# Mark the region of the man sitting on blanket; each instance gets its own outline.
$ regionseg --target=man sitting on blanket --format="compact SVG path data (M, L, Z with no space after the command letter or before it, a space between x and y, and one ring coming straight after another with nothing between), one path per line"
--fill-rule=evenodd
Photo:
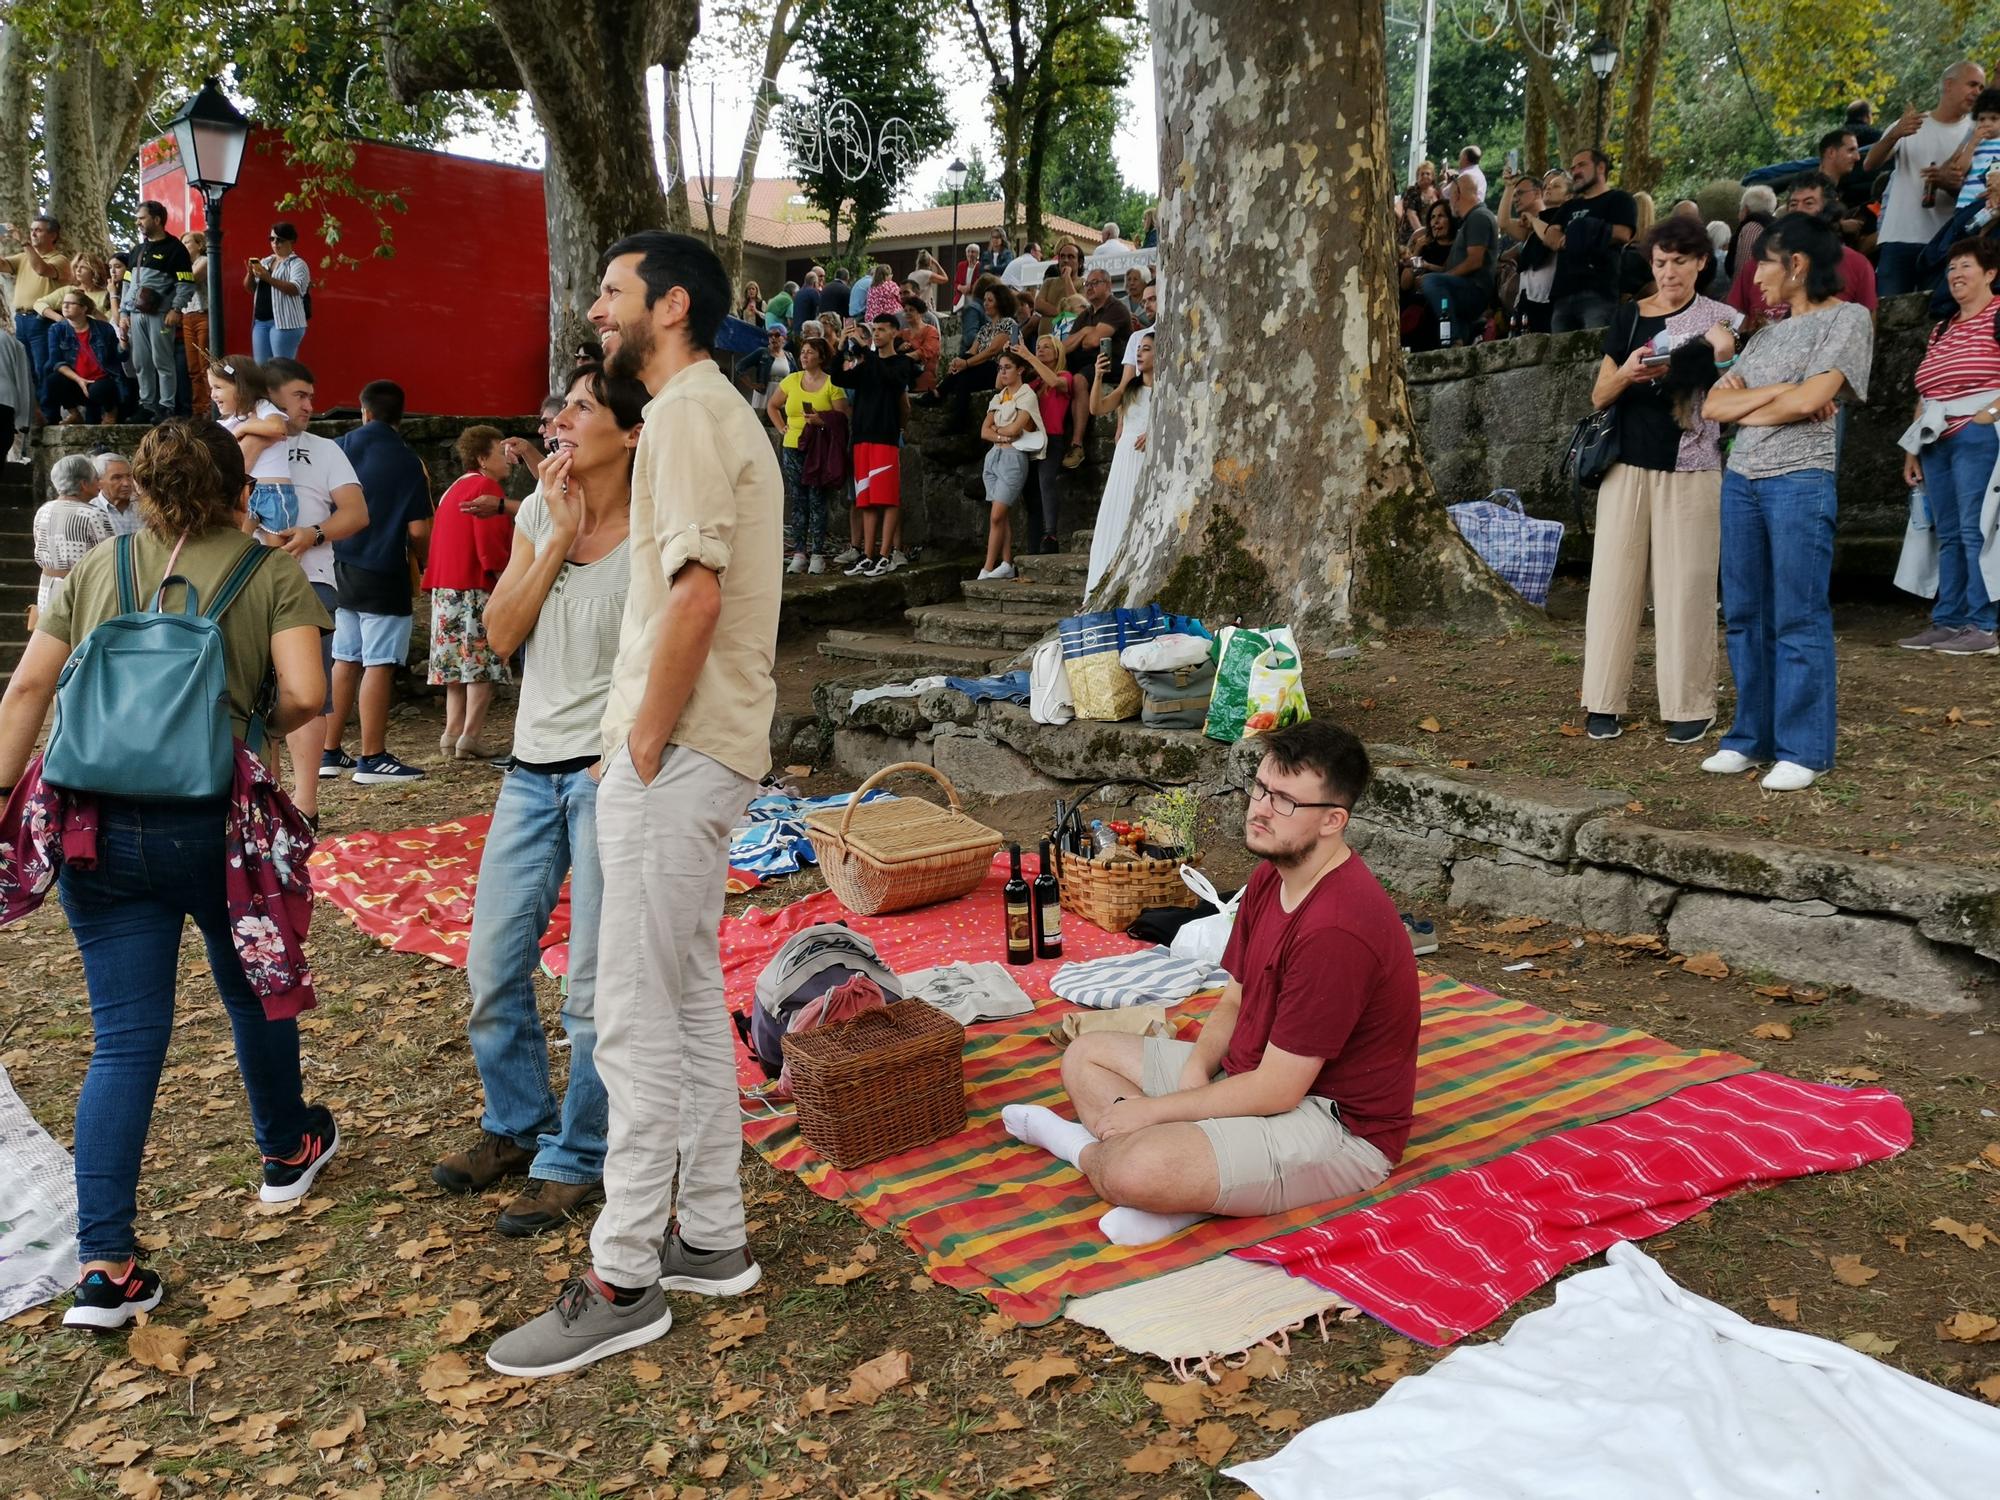
M1123 1246L1150 1243L1205 1217L1273 1214L1369 1189L1384 1180L1404 1149L1412 1123L1419 1020L1418 977L1409 938L1394 903L1343 836L1371 772L1366 752L1355 736L1323 719L1264 735L1264 756L1249 792L1245 843L1262 860L1249 881L1222 963L1232 978L1196 1042L1099 1032L1080 1035L1063 1056L1062 1076L1081 1123L1039 1106L1008 1106L1002 1116L1009 1133L1073 1163L1114 1208L1099 1221L1108 1239Z

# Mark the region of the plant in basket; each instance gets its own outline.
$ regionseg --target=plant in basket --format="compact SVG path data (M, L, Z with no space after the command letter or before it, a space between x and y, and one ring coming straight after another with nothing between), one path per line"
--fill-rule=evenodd
M1191 862L1197 858L1196 827L1202 802L1193 788L1183 786L1160 791L1144 800L1140 807L1147 829L1148 841L1171 857Z

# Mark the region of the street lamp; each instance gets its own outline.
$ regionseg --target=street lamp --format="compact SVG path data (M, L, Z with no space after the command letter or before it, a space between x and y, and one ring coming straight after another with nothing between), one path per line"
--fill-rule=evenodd
M170 122L187 185L203 193L206 205L207 290L209 349L217 359L225 355L222 196L236 184L251 122L235 108L212 77Z
M950 256L954 264L953 276L956 281L957 259L960 253L958 213L959 195L967 179L968 169L963 160L955 157L945 170L945 182L953 196L952 240Z
M1608 36L1600 34L1591 44L1587 53L1588 64L1596 82L1595 132L1592 146L1601 149L1604 142L1604 103L1607 80L1616 67L1619 59L1619 48Z

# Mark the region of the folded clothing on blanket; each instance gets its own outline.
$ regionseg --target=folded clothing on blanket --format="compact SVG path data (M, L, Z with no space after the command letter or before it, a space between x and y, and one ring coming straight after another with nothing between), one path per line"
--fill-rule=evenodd
M1030 674L1026 669L978 678L946 677L945 685L969 698L974 704L988 699L1021 704L1030 700Z
M1034 1004L1007 971L1007 966L996 962L953 963L901 974L905 993L922 1000L967 1025L1028 1014Z
M1756 1071L1696 1085L1639 1111L1562 1131L1338 1219L1236 1252L1244 1258L1276 1265L1329 1290L1416 1340L1441 1345L1484 1326L1567 1266L1615 1243L1657 1234L1743 1188L1819 1172L1844 1170L1898 1154L1911 1143L1911 1117L1898 1097L1879 1089L1844 1089Z
M1175 957L1168 948L1155 948L1062 966L1051 981L1052 992L1059 998L1096 1009L1116 1009L1150 1002L1173 1003L1206 989L1218 988L1228 983L1229 974L1211 965Z
M1993 1493L2000 1468L2000 1411L1925 1382L1839 1343L1757 1323L1682 1288L1636 1246L1612 1246L1606 1266L1572 1275L1558 1286L1555 1305L1527 1314L1498 1342L1461 1347L1426 1373L1398 1381L1369 1409L1318 1422L1269 1458L1223 1471L1267 1500L1429 1500L1445 1496L1532 1496L1539 1500L1873 1500L1962 1500Z
M928 690L945 686L948 679L941 674L917 679L907 683L891 684L855 690L850 701L850 712L870 702L883 699L915 697Z
M749 803L744 820L732 833L729 861L733 870L744 870L763 879L781 878L796 873L803 865L816 863L816 854L806 832L805 820L812 812L843 807L853 800L851 794L804 798L777 793L757 797ZM893 798L893 794L877 789L862 798L863 804Z

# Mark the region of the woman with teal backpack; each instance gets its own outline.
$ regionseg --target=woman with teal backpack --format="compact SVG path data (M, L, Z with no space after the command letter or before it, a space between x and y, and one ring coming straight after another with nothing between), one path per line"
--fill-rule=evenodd
M262 1164L263 1199L285 1202L305 1194L339 1143L330 1111L303 1101L296 1010L311 1003L309 989L289 1007L273 1002L259 946L283 942L270 915L243 916L229 886L241 883L240 793L139 801L99 788L87 795L49 790L29 760L66 663L96 628L124 614L121 592L175 611L184 588L194 609L231 583L228 607L216 619L224 657L230 729L243 740L267 677L275 675L275 700L263 727L276 739L319 713L325 689L318 634L329 622L295 559L275 551L247 570L240 566L255 543L239 529L248 487L240 448L220 427L169 419L146 435L133 461L145 531L87 554L42 617L0 703L0 792L8 796L7 826L45 832L51 809L72 819L65 838L94 813L95 862L59 867L60 898L83 959L95 1044L77 1108L75 1150L80 1277L65 1324L103 1330L123 1327L163 1296L159 1275L137 1264L134 1228L138 1179L160 1074L171 1035L181 934L189 916L200 929L232 1029ZM55 739L171 734L173 726L75 723L86 697L65 693ZM18 871L9 870L7 918L19 914ZM295 840L279 842L278 855L304 860ZM259 768L262 793L283 796ZM121 557L136 577L120 589ZM259 982L245 976L248 955Z

